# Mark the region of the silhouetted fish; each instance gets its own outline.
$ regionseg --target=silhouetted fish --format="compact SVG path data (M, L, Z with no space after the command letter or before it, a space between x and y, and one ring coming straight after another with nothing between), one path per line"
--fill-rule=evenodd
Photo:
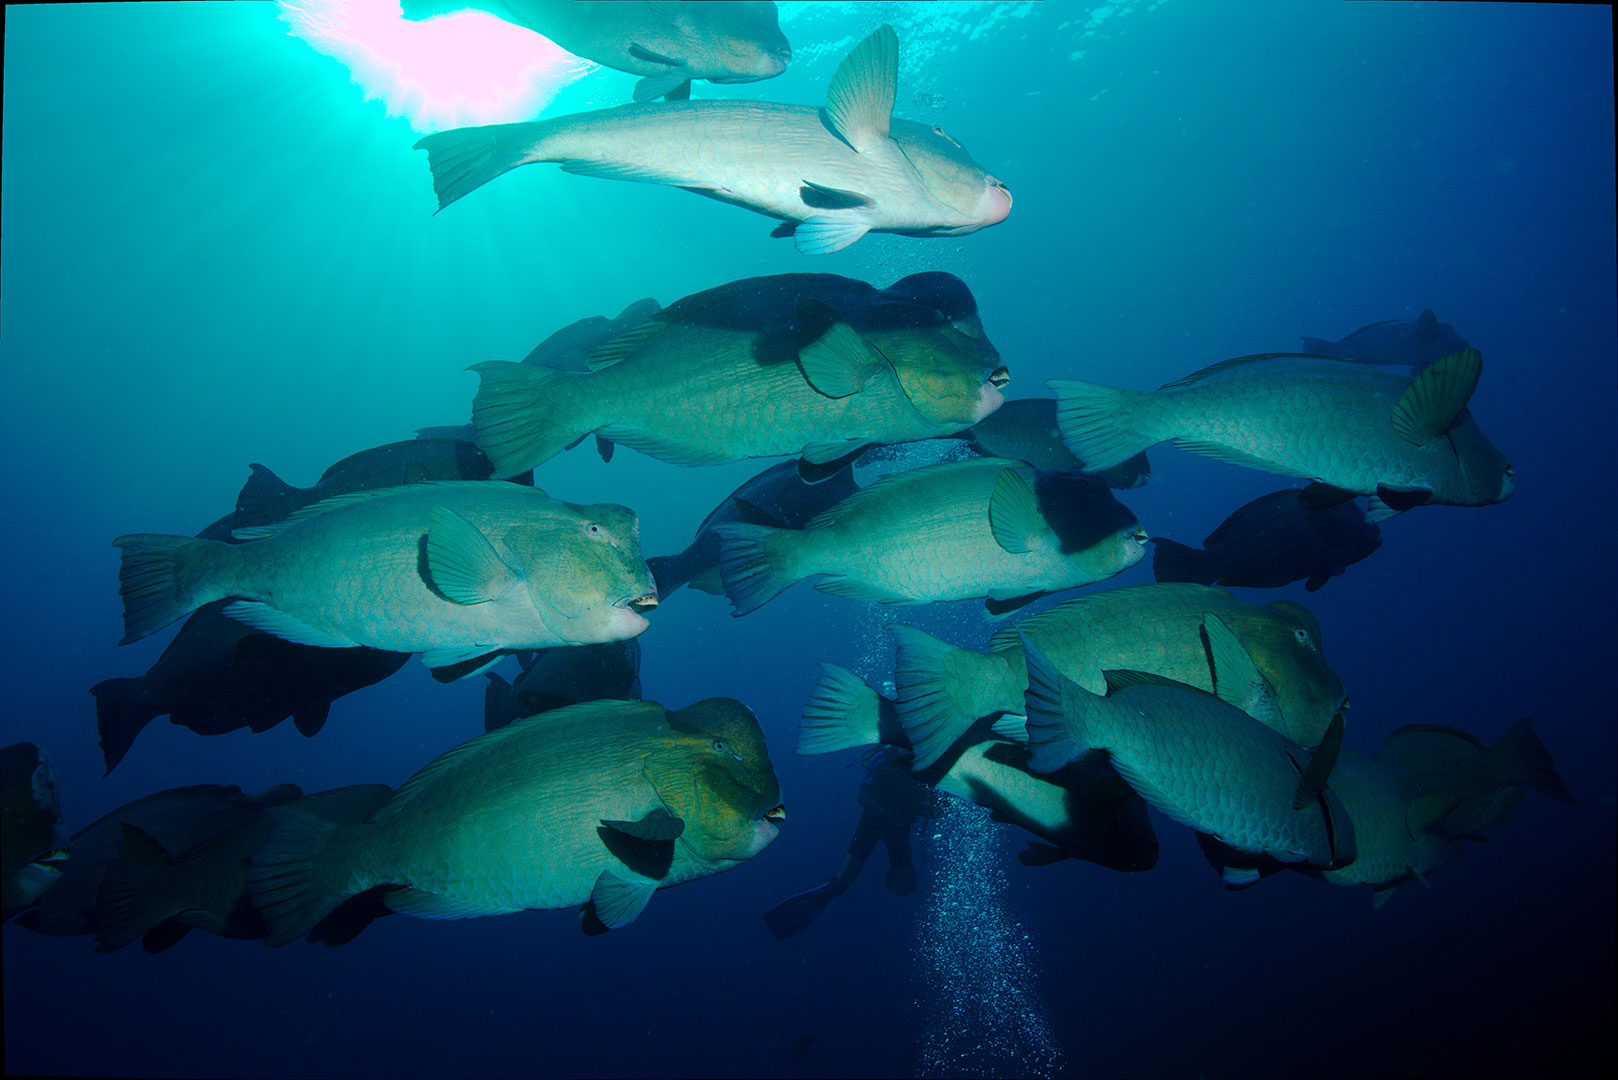
M1203 551L1160 537L1154 537L1153 569L1158 582L1180 581L1211 585L1274 588L1305 579L1308 592L1320 589L1332 576L1340 576L1347 566L1369 556L1383 542L1378 526L1366 520L1365 513L1354 500L1324 509L1309 509L1300 502L1298 489L1286 489L1259 497L1233 512L1203 543Z
M1471 347L1450 324L1440 322L1429 308L1417 320L1392 320L1369 324L1337 342L1310 337L1302 337L1303 352L1376 364L1409 366L1415 373L1443 358Z

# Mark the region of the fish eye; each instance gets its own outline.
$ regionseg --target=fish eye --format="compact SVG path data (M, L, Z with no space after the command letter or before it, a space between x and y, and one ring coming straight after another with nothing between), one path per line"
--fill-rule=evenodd
M1346 711L1350 709L1350 700L1346 695L1340 706L1339 711Z
M592 522L586 526L586 531L588 535L595 536L601 536L603 531L600 525Z
M1507 465L1504 471L1504 475L1508 478L1514 478L1514 469L1511 465Z
M714 739L712 742L712 749L717 753L726 753L728 749L727 743L722 739Z
M1301 644L1311 649L1315 649L1308 630L1297 628L1293 632L1295 639Z

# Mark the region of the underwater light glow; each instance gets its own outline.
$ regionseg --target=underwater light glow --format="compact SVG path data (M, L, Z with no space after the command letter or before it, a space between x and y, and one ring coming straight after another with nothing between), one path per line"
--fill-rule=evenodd
M368 100L382 100L389 116L405 116L416 131L424 133L452 127L534 119L562 88L598 66L570 54L541 35L480 12L464 11L417 22L404 20L397 0L279 0L281 15L291 34L347 66Z

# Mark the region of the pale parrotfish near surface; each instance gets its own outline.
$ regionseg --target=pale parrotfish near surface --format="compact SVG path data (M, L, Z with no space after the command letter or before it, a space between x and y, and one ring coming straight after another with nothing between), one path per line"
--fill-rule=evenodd
M1151 806L1197 831L1213 835L1236 850L1320 868L1341 867L1354 859L1353 825L1327 782L1340 751L1341 718L1313 755L1256 718L1276 712L1276 701L1239 640L1215 615L1203 623L1219 696L1144 672L1108 671L1108 696L1093 694L1061 675L1035 644L1024 641L1029 677L1026 709L1028 742L1034 771L1053 771L1087 751L1105 751L1113 767Z
M527 471L593 432L676 465L700 465L789 454L802 456L805 479L823 478L868 444L932 438L964 429L999 407L1009 374L985 334L973 295L963 281L945 272L926 272L901 279L886 289L830 274L788 274L738 280L683 298L592 354L589 373L559 372L535 365L495 361L473 365L482 380L472 406L478 442L501 476Z
M49 757L34 743L9 744L0 750L0 807L3 811L3 831L0 836L0 922L34 903L60 880L70 853L60 826L61 817L55 769Z
M737 523L719 526L722 581L738 616L752 611L795 582L816 575L825 575L815 586L825 592L881 603L917 603L987 597L991 613L1002 614L1048 593L1089 584L1118 574L1143 558L1146 535L1135 516L1098 481L1074 474L1044 473L1018 461L977 459L934 465L885 477L818 515L800 531Z
M785 221L772 235L792 235L800 253L824 254L840 250L872 231L927 237L963 235L1004 220L1012 208L1011 194L942 129L891 117L897 88L898 40L892 28L884 24L853 49L833 76L824 108L756 102L707 100L631 105L534 122L455 129L426 136L414 145L427 151L440 210L513 168L536 162L559 162L564 171L589 176L673 186Z
M1312 337L1302 337L1302 350L1307 353L1388 366L1409 366L1414 374L1445 357L1472 348L1450 324L1439 322L1431 309L1426 309L1417 320L1390 320L1370 324L1335 342Z
M1025 865L1045 865L1068 857L1127 872L1147 870L1156 864L1159 845L1144 802L1107 764L1103 755L1087 754L1058 770L1043 774L1030 770L1031 751L987 727L957 742L945 755L922 769L914 769L913 749L899 723L893 702L838 664L821 664L822 675L803 710L797 754L814 755L879 744L917 780L937 790L988 809L995 820L1019 826L1039 839L1018 856Z
M1513 469L1466 408L1483 369L1477 352L1464 351L1442 359L1413 378L1346 361L1285 354L1244 357L1219 363L1152 391L1125 390L1074 380L1052 380L1047 384L1058 393L1058 421L1068 447L1092 469L1107 468L1156 443L1172 439L1177 447L1234 464L1314 480L1302 496L1306 506L1321 508L1342 503L1358 494L1378 497L1375 520L1424 504L1477 506L1503 502L1514 492Z
M401 0L404 18L414 20L465 9L480 10L544 36L568 52L619 71L645 76L635 85L634 100L640 102L666 97L673 100L690 98L692 79L723 83L753 82L778 76L791 60L791 47L779 28L776 4L767 0L471 0Z
M580 506L553 499L537 489L494 481L428 483L357 493L321 501L274 525L235 531L253 543L232 545L201 539L145 534L121 537L120 590L125 602L126 642L140 639L206 603L235 597L224 613L257 629L303 644L340 649L363 645L395 652L420 652L430 668L494 659L499 650L596 643L636 636L648 626L641 612L657 604L651 576L639 552L639 523L630 509L608 504Z
M601 701L569 706L499 728L452 749L423 768L363 824L342 826L288 807L250 865L247 878L252 901L271 924L267 944L282 945L304 935L349 898L380 887L386 908L422 918L450 919L583 905L582 929L595 934L634 921L656 890L731 869L770 846L786 813L758 720L740 702L720 697L668 712L655 702Z
M897 645L895 668L899 717L923 767L939 757L979 719L1021 714L1028 683L1022 641L1033 641L1062 675L1095 694L1106 691L1105 669L1141 670L1213 693L1215 682L1202 631L1206 616L1215 615L1237 636L1278 702L1273 721L1280 733L1306 748L1319 745L1347 701L1342 680L1325 660L1321 627L1311 612L1292 601L1250 604L1221 589L1176 583L1132 586L1095 593L1065 602L995 633L987 654L957 647L913 627L893 623L889 628Z

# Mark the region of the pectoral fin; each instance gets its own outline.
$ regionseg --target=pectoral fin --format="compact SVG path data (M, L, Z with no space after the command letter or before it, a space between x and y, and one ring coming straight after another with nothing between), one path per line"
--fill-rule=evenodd
M1482 369L1481 355L1475 350L1468 349L1441 359L1415 377L1393 407L1392 424L1401 437L1418 446L1426 444L1444 433L1456 422L1476 388Z
M858 393L873 378L888 370L887 361L829 306L819 301L805 298L797 300L796 319L799 329L798 365L805 379L814 390L828 398L842 398Z
M814 208L839 210L871 207L875 205L870 198L853 191L818 184L805 180L800 186L799 197L807 205Z
M688 100L690 96L690 81L687 76L678 72L647 76L637 81L633 90L633 101L639 103L653 102L662 97L668 100Z
M121 838L124 857L134 862L152 866L168 866L173 864L174 858L151 834L136 826L126 822L121 825Z
M986 614L991 618L998 619L1017 611L1046 595L1043 591L1005 599L999 599L992 597L986 598L985 603Z
M1357 494L1352 491L1317 481L1312 482L1299 492L1298 499L1301 506L1307 510L1326 510L1352 500Z
M680 60L657 52L645 47L638 43L630 43L628 50L631 56L646 63L655 63L673 67L683 66Z
M1299 782L1292 804L1293 810L1301 810L1321 797L1339 755L1343 735L1344 723L1342 713L1336 713L1329 725L1321 742Z
M631 837L651 841L663 841L676 839L683 834L685 822L660 806L636 821L614 820L602 820L601 824Z
M1398 513L1426 504L1430 500L1433 493L1430 489L1406 487L1393 487L1386 485L1378 485L1376 498L1386 507ZM1366 520L1371 521L1372 517L1368 512Z
M1045 866L1067 859L1071 857L1055 846L1035 841L1030 841L1025 849L1017 855L1017 860L1023 865L1032 867Z
M1005 552L1013 554L1024 554L1029 552L1033 539L1050 531L1038 507L1034 492L1016 469L1006 468L1001 471L994 486L988 509L989 522L994 539Z
M425 558L428 581L442 596L454 603L464 605L482 604L496 599L517 582L521 575L504 561L484 534L475 526L446 506L434 506L425 542Z

